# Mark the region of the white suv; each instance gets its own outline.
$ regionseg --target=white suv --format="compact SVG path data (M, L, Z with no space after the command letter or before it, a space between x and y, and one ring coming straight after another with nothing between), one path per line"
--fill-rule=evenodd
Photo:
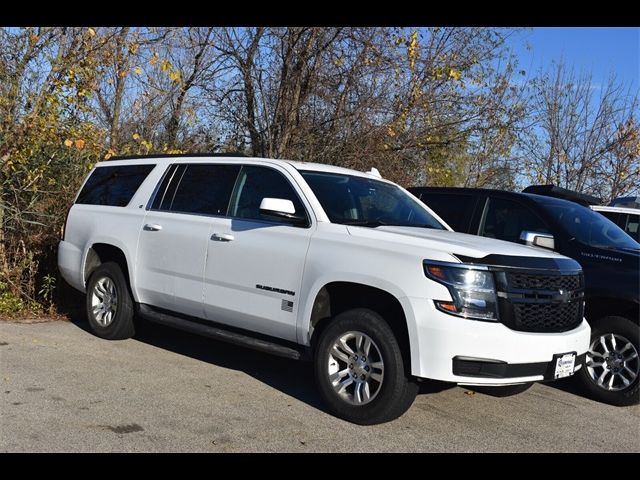
M69 212L57 262L64 278L75 288L86 293L87 316L95 334L106 339L124 339L134 335L134 316L291 358L312 359L319 391L334 414L361 425L379 423L398 417L410 407L418 391L417 380L425 378L520 392L533 382L570 376L582 366L591 331L583 318L583 278L579 263L551 251L455 232L405 189L381 178L374 168L369 174L332 166L267 159L187 155L114 160L98 164L88 177Z

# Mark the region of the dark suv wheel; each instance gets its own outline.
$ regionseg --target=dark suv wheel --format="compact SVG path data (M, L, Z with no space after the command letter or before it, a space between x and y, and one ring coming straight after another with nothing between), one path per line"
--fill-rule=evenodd
M400 347L391 328L379 314L367 309L354 309L338 314L321 334L315 350L314 363L315 375L319 390L330 409L336 416L355 423L365 425L383 423L394 419L406 412L413 402L418 392L418 385L406 371Z
M97 267L91 275L87 285L86 306L87 316L93 332L100 337L112 340L131 338L135 332L133 318L134 314L132 297L125 277L119 265L113 262L106 262Z
M587 355L585 365L581 370L578 377L590 396L596 400L618 406L634 405L640 403L640 361L639 354L640 350L639 341L640 331L639 327L627 318L616 316L608 316L600 319L592 323L591 343Z

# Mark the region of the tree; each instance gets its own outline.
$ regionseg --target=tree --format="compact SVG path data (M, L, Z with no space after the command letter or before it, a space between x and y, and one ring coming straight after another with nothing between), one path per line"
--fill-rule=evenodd
M637 135L638 94L629 90L612 75L603 86L595 84L590 74L577 74L563 63L559 63L550 71L543 74L532 83L530 125L521 141L521 155L525 159L528 180L535 183L551 183L567 188L607 198L637 190L638 168Z

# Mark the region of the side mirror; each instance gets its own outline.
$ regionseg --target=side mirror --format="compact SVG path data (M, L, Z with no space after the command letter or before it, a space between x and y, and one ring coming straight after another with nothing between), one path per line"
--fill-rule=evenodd
M553 235L544 233L527 231L522 231L519 239L527 245L536 246L553 250L555 249L555 240Z
M308 223L306 215L296 213L295 208L291 200L276 198L267 198L262 199L260 206L260 214L269 217L271 217L283 220L296 226L306 226Z

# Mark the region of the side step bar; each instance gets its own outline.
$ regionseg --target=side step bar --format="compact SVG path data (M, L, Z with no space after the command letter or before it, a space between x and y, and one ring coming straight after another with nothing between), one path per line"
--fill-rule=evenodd
M229 343L242 346L275 355L296 360L308 360L309 356L307 351L304 347L296 348L289 347L272 341L265 340L222 328L215 325L207 325L173 315L169 313L161 312L145 304L138 304L137 312L139 316L151 322L164 325Z

